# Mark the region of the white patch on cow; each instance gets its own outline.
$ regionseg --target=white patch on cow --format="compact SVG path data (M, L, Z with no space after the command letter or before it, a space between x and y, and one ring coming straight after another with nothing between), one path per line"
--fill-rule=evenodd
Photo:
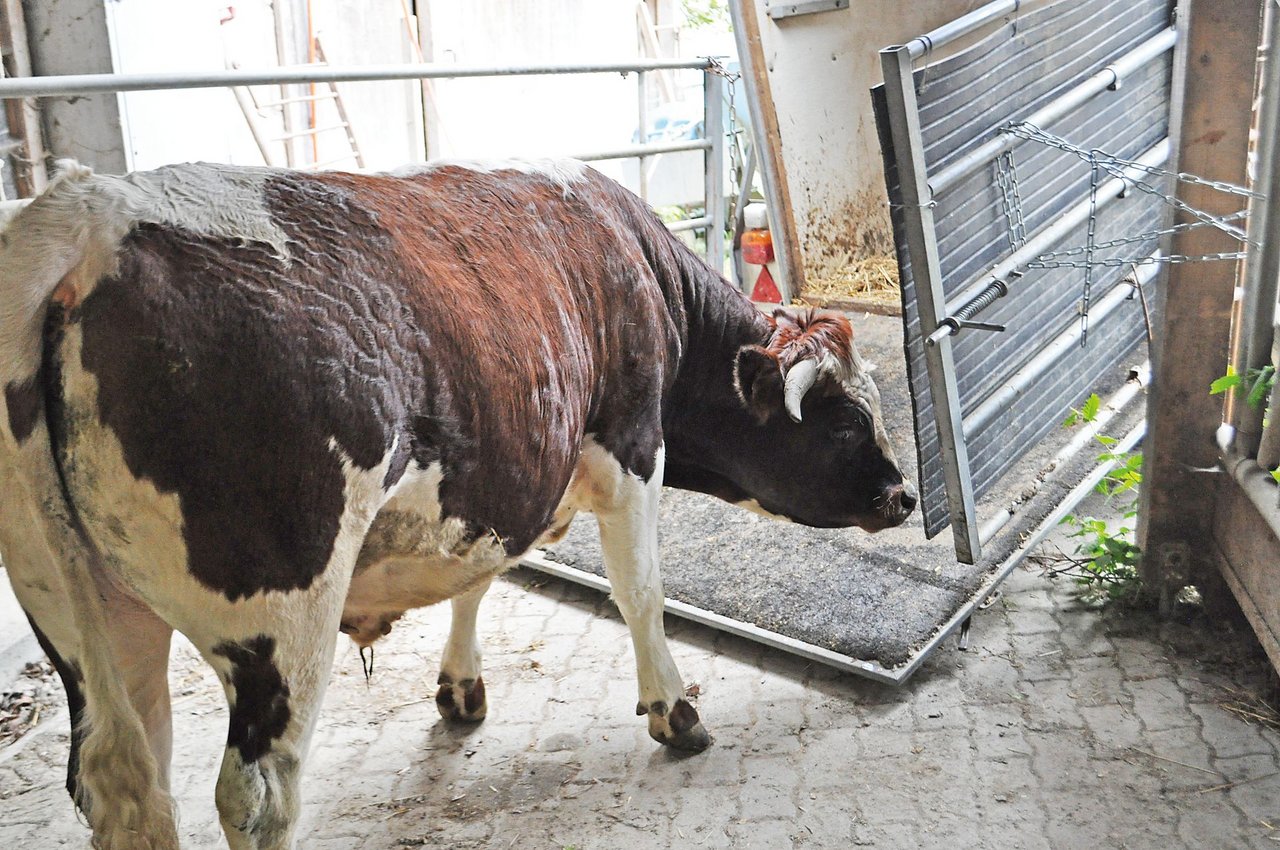
M342 618L343 628L362 647L374 643L407 610L444 601L476 587L510 566L516 560L508 556L496 534L487 534L470 541L463 519L443 516L438 492L444 473L438 461L425 468L410 466L374 519L360 549Z
M0 232L3 232L13 218L17 216L25 207L31 203L30 198L10 201L0 201Z
M95 175L89 168L68 164L44 193L18 214L0 236L0 385L34 376L40 357L39 335L50 296L58 287L67 301L81 303L101 277L114 271L120 242L140 222L167 226L210 237L266 243L278 257L288 261L287 237L271 218L263 197L264 183L278 170L205 164L178 165L124 176Z
M391 176L408 177L431 172L446 167L460 168L484 174L495 174L507 170L529 175L541 175L547 178L567 196L574 186L586 179L590 167L582 161L568 158L554 158L487 160L456 158L442 158L425 163L403 166L388 172Z
M664 448L658 448L654 475L646 482L623 469L615 457L589 435L584 442L576 475L579 505L597 515L606 570L613 597L629 627L636 655L640 703L646 707L660 701L670 707L683 697L683 682L669 651L663 628L664 597L660 572L657 526L665 453Z
M734 504L751 512L775 521L789 522L793 521L788 517L773 513L763 508L754 498L735 502Z

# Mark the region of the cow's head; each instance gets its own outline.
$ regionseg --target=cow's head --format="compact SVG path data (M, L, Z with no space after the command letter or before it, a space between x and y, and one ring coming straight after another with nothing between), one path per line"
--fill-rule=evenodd
M747 345L738 350L734 377L736 390L754 419L756 432L747 436L756 457L765 451L766 462L737 469L736 482L763 510L810 526L837 527L856 525L872 532L898 525L906 519L917 501L913 490L902 474L882 419L878 389L853 344L851 323L841 314L811 309L799 314L778 309L772 317L773 331L766 345Z

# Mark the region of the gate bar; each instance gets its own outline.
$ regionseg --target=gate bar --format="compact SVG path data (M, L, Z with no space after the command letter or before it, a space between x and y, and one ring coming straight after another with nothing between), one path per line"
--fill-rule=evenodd
M888 110L909 251L919 302L919 314L922 333L927 337L936 332L946 306L931 199L927 196L928 186L911 54L907 46L896 46L880 51ZM933 403L935 407L950 521L958 560L973 565L981 553L973 491L950 337L944 335L937 345L924 345Z
M1043 127L1059 119L1104 91L1117 87L1123 78L1172 49L1176 42L1176 30L1170 28L1165 30L1022 120L1030 124ZM995 137L939 171L929 182L931 193L936 197L954 186L960 180L1014 147L1017 138L1004 131L999 131Z
M1243 297L1239 312L1240 324L1232 359L1235 369L1242 376L1271 362L1276 320L1277 284L1280 279L1280 240L1273 236L1280 225L1280 140L1275 139L1280 130L1280 12L1273 5L1268 20L1269 37L1265 57L1265 77L1260 88L1261 106L1259 111L1256 147L1257 167L1256 188L1267 197L1251 199L1247 234L1251 243L1260 247L1250 249L1245 263ZM1270 398L1255 407L1247 403L1245 390L1234 393L1232 422L1237 430L1233 449L1247 456L1256 456L1263 431L1263 421Z
M946 45L985 26L1001 16L1010 13L1017 13L1023 4L1023 0L995 0L926 34L913 39L905 45L911 60L924 56L933 50Z
M524 66L470 66L427 63L382 65L314 66L260 70L231 69L218 71L122 74L93 74L0 78L0 99L24 97L43 97L157 90L308 83L357 82L398 80L603 73L624 74L643 71L692 69L705 71L713 65L707 57L691 60L652 60L621 63L528 65Z

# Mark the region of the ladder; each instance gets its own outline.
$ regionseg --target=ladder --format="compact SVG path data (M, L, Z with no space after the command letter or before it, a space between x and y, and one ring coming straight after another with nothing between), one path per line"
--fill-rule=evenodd
M336 84L328 81L326 92L291 97L283 96L277 99L259 102L251 88L243 86L233 87L233 92L266 165L280 165L275 149L282 150L286 164L295 167L293 140L310 136L314 139L321 134L342 131L347 145L347 152L327 160L305 163L295 166L307 170L317 170L352 161L357 169L364 169L365 161L356 138L349 115ZM291 129L287 115L291 106L307 103L310 126L300 129ZM337 118L336 122L320 127L314 126L319 105L332 101ZM318 35L313 41L317 62L292 67L323 67L328 64ZM274 134L263 125L265 120L281 130Z

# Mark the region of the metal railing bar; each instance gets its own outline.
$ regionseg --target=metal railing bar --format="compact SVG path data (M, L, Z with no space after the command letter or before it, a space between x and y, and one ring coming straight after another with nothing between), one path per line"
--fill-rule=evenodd
M1259 111L1256 150L1258 173L1255 187L1266 199L1251 199L1247 231L1248 244L1244 275L1243 298L1239 315L1241 323L1232 359L1238 373L1246 376L1271 361L1276 319L1277 287L1280 282L1280 241L1272 235L1280 224L1280 140L1275 139L1280 130L1280 12L1272 9L1264 79L1261 89L1262 104ZM1254 407L1245 400L1247 390L1235 393L1232 420L1236 430L1234 449L1246 456L1255 456L1261 443L1265 410L1271 398Z
M1006 14L1018 12L1023 5L1030 5L1036 0L996 0L912 40L904 45L910 56L914 60L988 25Z
M724 165L725 135L723 109L724 77L712 70L704 74L704 137L710 143L704 154L704 212L711 222L705 233L705 257L708 264L718 274L724 274L725 195L724 186Z
M971 439L1001 413L1008 410L1017 398L1053 367L1062 356L1078 345L1083 329L1078 317L1072 316L1067 328L992 393L970 414L963 419L963 432L966 440ZM1125 301L1137 295L1126 280L1121 280L1090 308L1091 323L1100 323ZM1138 266L1137 281L1139 286L1144 286L1156 277L1160 270L1158 265Z
M49 97L123 92L303 83L356 82L487 77L609 73L623 74L657 70L705 70L711 66L710 59L701 58L693 60L652 60L617 63L510 66L466 66L429 63L386 65L315 66L254 70L234 69L204 72L63 75L36 77L12 77L0 79L0 99L24 97Z
M1170 50L1176 42L1176 30L1169 28L1145 42L1116 61L1022 120L1027 123L1043 127L1061 118L1097 95L1116 86L1127 76ZM1016 137L1001 130L995 137L939 171L928 183L933 198L941 195L967 176L1012 148L1017 141Z
M946 302L946 315L954 316L976 299L995 281L1004 283L1017 271L1060 241L1089 218L1090 202L1086 199L1061 215L1031 238L1018 250L987 272L980 275L962 289L959 294ZM1147 172L1131 167L1124 170L1125 179L1113 178L1099 187L1096 210L1101 210L1121 197L1130 179L1136 179ZM1140 167L1158 166L1167 161L1170 151L1169 139L1165 138L1134 161ZM950 334L953 329L943 324L927 338L933 343Z
M587 162L615 159L647 157L658 154L705 150L709 150L713 144L709 141L704 139L679 142L644 144L625 147L607 151L586 153L573 156L572 158Z
M946 303L931 200L927 196L927 175L911 58L905 46L880 51L890 129L899 182L905 232L918 301L921 334L932 335L943 319ZM938 344L924 347L943 470L949 518L958 561L973 565L981 554L967 444L964 439L959 393L950 338L944 336Z
M1057 452L1043 468L1050 471L1058 468L1092 442L1121 411L1128 407L1150 381L1150 360L1138 367L1136 380L1126 383L1103 403L1092 421L1083 423L1070 441ZM980 528L980 537L984 543L990 540L1011 520L1017 515L1017 509L1002 509ZM1118 453L1128 450L1114 448L1110 450Z
M697 218L682 220L667 224L667 228L672 232L678 232L708 228L713 222L713 218L705 215Z

